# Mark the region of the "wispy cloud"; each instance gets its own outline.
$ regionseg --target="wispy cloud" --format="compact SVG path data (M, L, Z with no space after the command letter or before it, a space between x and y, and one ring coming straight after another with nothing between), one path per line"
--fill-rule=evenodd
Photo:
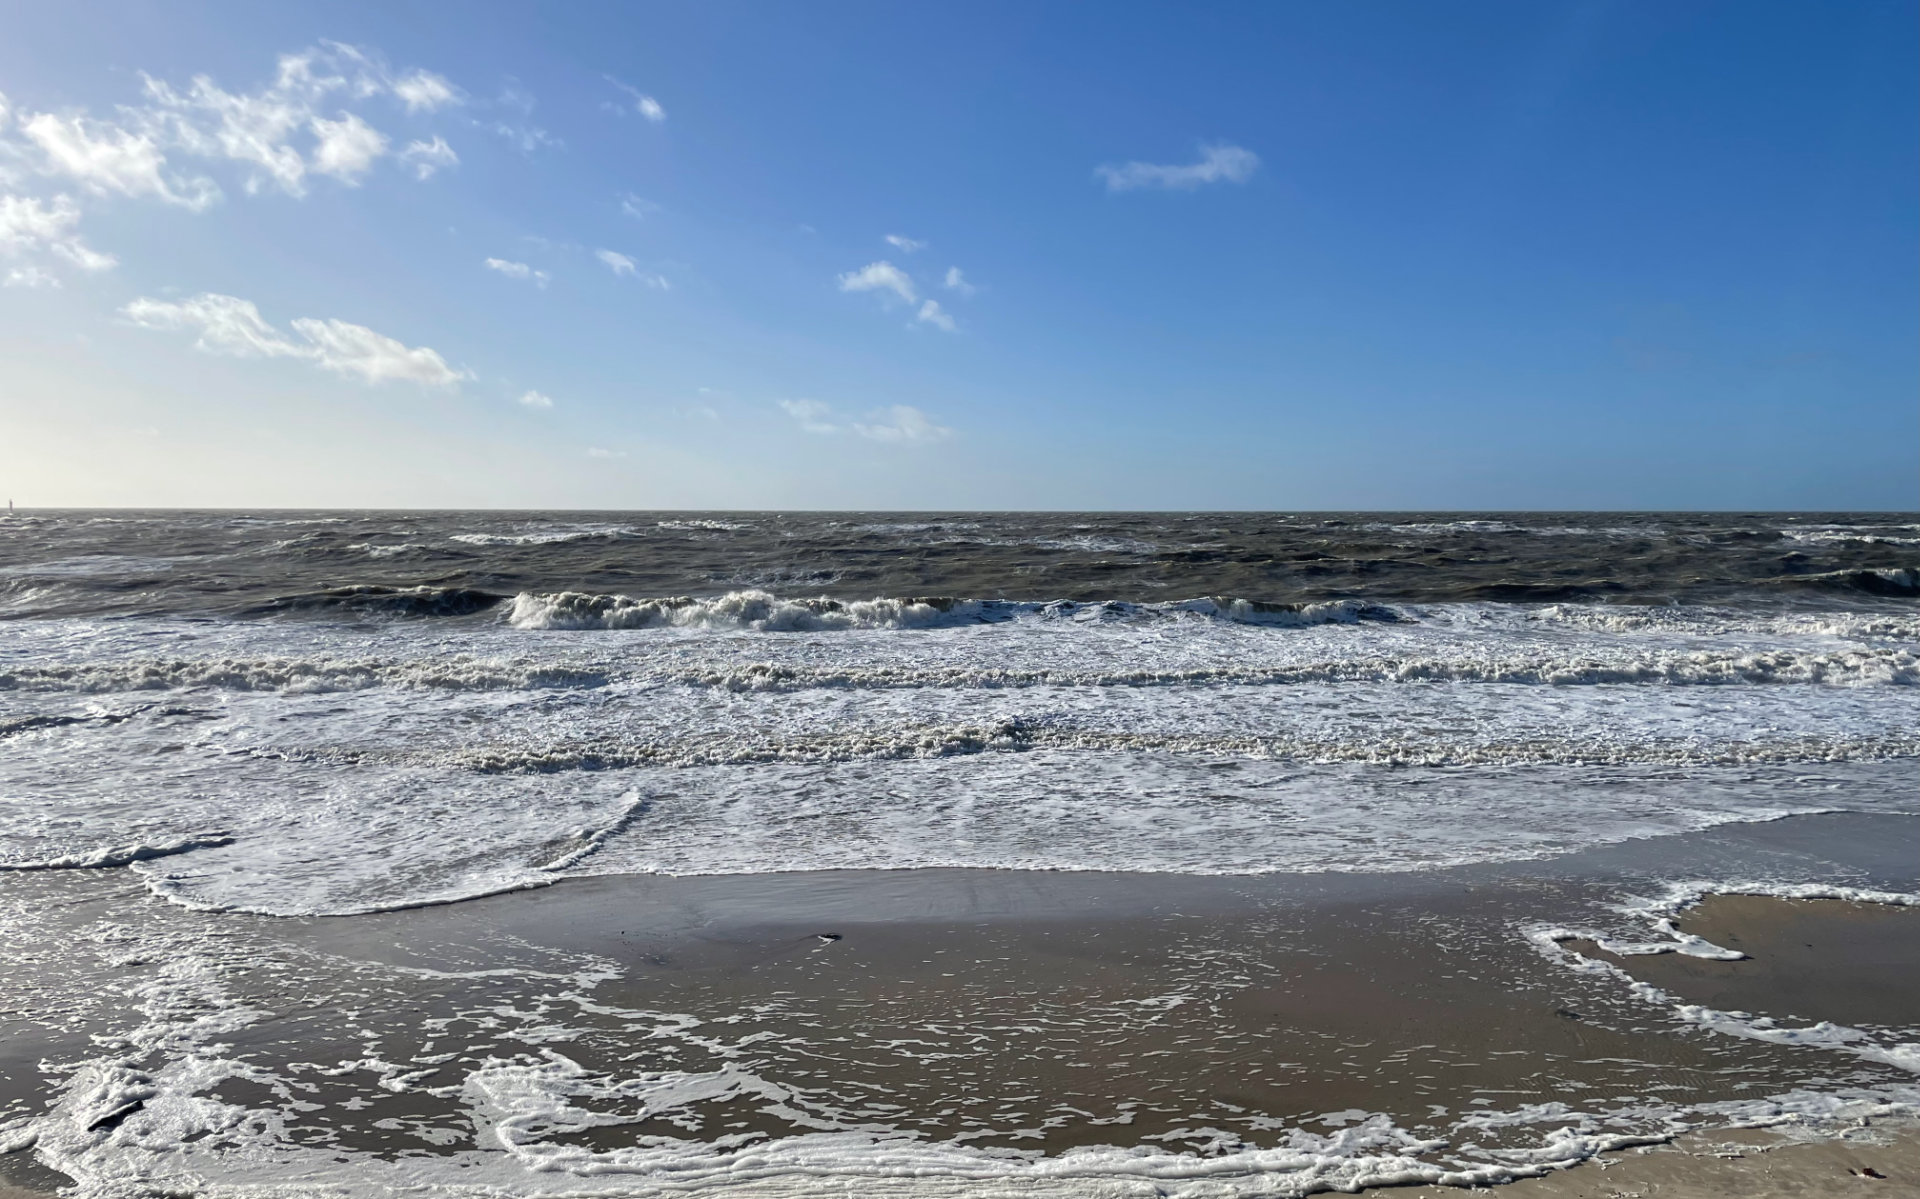
M530 119L536 106L534 96L510 80L501 90L490 106L496 109L508 109L520 114L520 120L494 120L490 122L476 120L475 124L502 137L526 154L544 148L559 148L563 143L543 128L533 124Z
M627 193L621 199L621 210L623 214L636 219L644 219L663 210L662 206L632 193Z
M55 196L51 202L21 195L0 195L0 257L29 257L45 251L71 265L90 272L104 271L116 265L116 258L89 248L76 232L80 216L79 208L69 196ZM9 286L58 286L57 278L34 264L13 269L8 276Z
M59 278L38 267L30 265L9 270L3 282L3 286L30 288L48 287L57 288L61 286Z
M656 290L667 291L672 289L671 282L663 275L648 271L642 271L636 261L627 255L608 249L595 250L595 256L618 276L634 277L647 286Z
M459 157L442 137L436 135L431 142L420 140L411 141L396 157L414 170L416 178L424 181L441 169L458 165Z
M845 418L826 403L809 399L782 399L776 403L796 421L804 432L817 435L836 435L845 431L870 440L892 443L929 443L952 436L952 429L937 424L923 411L908 405L893 405L874 410L861 419Z
M458 89L442 76L422 70L417 70L392 82L392 91L405 105L409 112L432 111L462 102L462 96Z
M882 260L838 276L838 287L845 292L875 292L916 307L915 319L950 333L957 331L956 323L937 301L928 299L923 302L911 277L888 261Z
M327 42L279 58L273 80L251 91L230 91L201 74L183 86L142 74L143 102L119 106L115 120L98 120L83 113L23 113L18 124L29 164L46 174L65 177L94 194L152 198L202 211L223 195L213 179L178 168L175 156L236 164L246 169L241 185L248 194L272 190L296 197L304 195L312 175L327 175L353 186L388 152L389 138L349 107L383 95L416 114L464 103L462 93L443 77L423 70L395 74L376 53L340 43ZM453 160L451 149L437 136L402 155L421 179Z
M549 396L536 390L530 390L518 397L518 403L531 409L542 410L548 410L554 408L554 400Z
M956 266L949 268L944 277L943 286L964 296L973 296L978 289L975 285L966 280L960 268Z
M472 376L451 368L437 352L427 347L411 347L366 327L334 319L296 318L288 323L300 340L290 338L264 319L252 302L216 293L206 293L176 302L142 297L127 305L121 313L136 324L149 329L194 332L194 347L208 353L242 357L285 357L305 360L321 368L370 384L402 380L429 387L451 387Z
M64 175L92 193L155 198L196 211L204 210L221 196L218 186L205 177L186 178L168 168L167 156L156 137L85 117L40 113L29 115L20 122L21 131L42 156L41 169L49 174Z
M918 299L917 292L910 277L886 260L879 260L855 271L846 272L838 277L838 286L844 292L866 292L871 291L890 292L906 303L912 304Z
M625 111L628 107L652 123L663 123L666 119L666 114L662 105L652 96L610 75L605 77L609 83L627 95L630 104L623 106L609 106L615 111Z
M889 234L884 236L884 241L898 249L903 253L910 254L927 247L927 242L896 234Z
M1251 151L1229 144L1202 145L1200 160L1192 164L1166 165L1135 161L1120 165L1101 165L1095 174L1104 180L1109 191L1122 191L1146 188L1189 190L1205 185L1220 182L1245 183L1260 165L1260 159Z
M942 440L952 435L952 429L935 424L922 410L908 405L892 405L870 414L865 422L857 422L852 426L858 435L877 441L903 443L924 443Z
M533 282L537 287L544 288L551 277L547 273L520 262L490 257L482 262L486 268L515 279Z
M840 426L834 422L833 410L828 404L809 399L780 399L776 403L799 423L802 429L809 433L826 435L840 432Z
M625 459L628 455L627 451L610 449L601 447L591 447L586 452L587 457L597 459Z
M922 303L916 315L917 320L934 326L948 333L957 332L956 323L950 314L946 313L937 301L929 298Z
M315 172L332 176L351 186L357 186L361 178L387 150L388 138L369 126L354 114L343 112L337 122L315 117L311 124L317 144L312 156L312 168Z

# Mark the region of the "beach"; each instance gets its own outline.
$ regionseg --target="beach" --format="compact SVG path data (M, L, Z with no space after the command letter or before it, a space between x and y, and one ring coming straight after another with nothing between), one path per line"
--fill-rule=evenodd
M418 517L410 515L152 516L143 549L127 555L119 526L80 514L14 543L0 684L7 857L0 872L0 1184L69 1194L1150 1196L1272 1197L1395 1186L1401 1194L1817 1194L1823 1179L1910 1187L1920 1082L1920 810L1912 791L1916 626L1898 568L1909 526L1864 518L1290 518L966 519ZM721 560L811 575L799 600L711 578ZM1257 550L1268 591L1231 596ZM676 576L616 581L629 561ZM1555 597L1510 589L1557 573Z

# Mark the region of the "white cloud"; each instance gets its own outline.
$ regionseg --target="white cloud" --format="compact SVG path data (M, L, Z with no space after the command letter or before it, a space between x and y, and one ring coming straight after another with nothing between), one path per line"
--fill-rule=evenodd
M68 196L56 196L50 204L37 198L15 195L0 195L0 255L11 257L46 250L84 270L96 272L112 268L118 262L113 256L91 250L74 231L81 215L77 206ZM51 277L36 267L28 266L17 271L18 281L9 276L10 286L38 286Z
M633 111L637 112L650 122L657 124L665 121L666 114L661 104L653 97L611 76L606 76L607 80L629 97ZM606 105L616 111L623 111L612 105Z
M941 440L952 435L952 430L936 424L922 410L906 405L893 405L870 412L864 420L847 420L826 403L808 399L781 399L777 404L797 421L804 432L821 435L834 435L847 430L870 440L894 443L926 443Z
M613 271L617 275L636 275L637 269L635 261L626 255L607 249L599 249L594 252L596 257Z
M627 452L623 450L615 450L599 447L591 447L585 452L588 457L598 459L622 459L628 456Z
M824 435L838 433L841 429L833 420L834 414L830 406L822 402L808 399L781 399L776 403L798 422L805 432Z
M1261 161L1255 154L1243 148L1228 144L1202 145L1200 162L1182 165L1164 165L1134 161L1120 166L1102 165L1096 169L1096 174L1104 179L1109 192L1145 188L1190 190L1206 184L1224 181L1243 183L1253 175Z
M283 57L280 79L274 86L252 95L229 93L204 76L196 76L183 94L159 79L146 78L146 92L156 107L145 110L123 110L132 119L160 132L168 143L198 156L251 163L257 170L246 182L246 191L256 192L270 182L288 195L304 195L306 166L301 153L287 142L312 117L311 103L331 88Z
M560 147L563 143L542 128L528 124L518 124L507 122L496 122L491 125L481 125L513 144L524 153L530 153L543 147Z
M425 180L441 169L458 165L459 157L442 137L436 135L431 142L414 140L395 156L414 170L417 179Z
M311 351L292 342L262 318L253 302L215 293L206 293L177 303L141 297L124 307L123 314L142 327L159 330L182 330L198 333L193 346L205 352L243 357L308 357Z
M198 210L219 199L221 189L205 177L186 177L171 169L172 153L245 164L252 170L243 183L249 193L272 189L297 197L305 194L310 171L355 183L387 149L388 139L357 113L338 111L334 120L321 117L317 107L329 98L354 103L383 95L397 99L409 112L430 111L463 101L458 91L445 78L419 69L396 77L376 55L336 42L281 56L273 81L250 92L229 92L206 75L194 76L184 88L143 75L145 104L120 106L118 121L100 121L83 115L31 114L21 120L21 133L39 150L45 172L69 176L93 192L153 197ZM457 160L437 135L431 142L415 142L404 156L420 179ZM314 139L310 157L295 142L305 133Z
M451 386L468 376L452 369L436 351L426 347L410 347L365 327L333 319L295 318L289 324L315 347L314 361L324 369L363 380L370 384L392 380L407 381L423 386Z
M636 277L648 287L664 291L671 290L671 282L665 277L656 273L640 272L635 260L624 254L608 249L595 250L595 256L618 276Z
M252 302L216 293L205 293L179 302L140 298L125 306L122 314L144 328L195 332L195 348L206 352L241 357L286 357L307 360L318 367L372 384L393 380L413 382L422 386L453 386L469 375L451 368L437 352L427 347L411 347L365 327L334 319L296 318L289 323L302 340L294 341L264 319Z
M546 410L554 408L554 402L551 397L536 390L530 390L519 396L517 402L531 409Z
M62 285L57 277L34 266L9 269L4 282L4 286L29 288L48 287L58 288Z
M66 117L40 112L21 121L21 130L41 151L47 171L68 176L99 195L114 192L133 197L148 195L195 210L203 209L219 198L219 189L205 178L184 181L166 172L166 156L153 138L81 116Z
M422 70L415 71L391 83L392 91L405 105L409 112L430 111L462 102L458 90L444 77Z
M905 273L887 261L881 260L854 271L839 275L838 282L840 289L847 292L874 291L891 292L908 304L916 303L918 297L913 282Z
M51 249L55 255L65 259L81 269L90 272L98 272L110 269L119 262L114 255L97 252L87 247L78 238L51 243Z
M971 296L976 293L978 287L966 280L960 268L956 266L949 268L944 277L943 286L948 289L956 291L964 296Z
M945 312L937 301L928 298L919 308L916 319L921 322L931 324L944 331L951 333L956 331L956 324L951 315Z
M869 414L866 422L856 422L852 427L858 435L877 441L900 443L926 443L944 439L952 435L952 429L935 424L922 410L906 405L893 405Z
M525 263L490 257L482 262L486 268L515 279L533 282L537 287L544 288L551 277L545 272L536 269Z
M624 214L636 219L643 219L662 210L662 206L632 193L628 193L622 197L621 210Z
M926 247L928 243L923 241L896 234L885 235L884 240L904 253L910 254Z
M318 143L312 157L312 166L316 172L332 176L350 185L357 185L360 177L370 169L375 160L386 152L388 138L367 125L357 115L342 112L340 121L330 121L317 117L312 120L311 126Z

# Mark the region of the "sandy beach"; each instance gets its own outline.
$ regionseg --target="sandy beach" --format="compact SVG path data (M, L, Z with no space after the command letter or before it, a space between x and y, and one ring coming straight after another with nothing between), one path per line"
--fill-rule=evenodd
M245 962L229 971L227 1006L271 1014L221 1032L219 1054L234 1061L293 1062L307 1135L404 1164L489 1146L500 1130L459 1075L508 1059L566 1063L565 1078L689 1078L670 1096L521 1073L514 1085L551 1087L538 1139L569 1154L613 1154L632 1144L708 1145L720 1169L740 1145L766 1145L851 1123L974 1154L1041 1152L1047 1161L1124 1144L1225 1161L1291 1142L1354 1155L1346 1172L1303 1163L1292 1175L1307 1190L1368 1180L1366 1160L1450 1163L1494 1181L1590 1156L1623 1162L1520 1183L1516 1194L1601 1194L1627 1177L1673 1187L1790 1187L1842 1160L1898 1176L1914 1148L1847 1142L1730 1157L1630 1152L1693 1128L1752 1123L1837 1134L1891 1110L1865 1096L1906 1085L1910 1072L1835 1048L1776 1043L1674 1018L1680 1004L1723 1005L1745 1017L1835 1021L1889 1036L1920 1018L1920 908L1747 896L1710 897L1681 915L1677 931L1749 953L1741 960L1608 951L1577 937L1554 943L1663 989L1656 1003L1615 977L1564 968L1526 930L1596 915L1630 889L1619 848L1559 859L1396 875L1175 876L1053 872L887 871L688 878L613 875L465 902L343 919L198 915L132 895L110 876L51 873L14 879L90 937L103 913L142 924L140 942L220 940ZM1829 816L1723 829L1637 848L1641 871L1668 861L1798 856L1884 870L1917 849L1914 819ZM126 1017L110 1004L59 1029L3 1043L10 1103L46 1101L32 1063ZM275 1108L294 1093L235 1068L208 1093L245 1108ZM1123 1177L1077 1184L1011 1176L990 1183L1008 1193L1131 1193ZM1833 1090L1853 1096L1846 1110L1798 1110L1779 1096ZM34 1168L3 1175L29 1187L49 1180Z

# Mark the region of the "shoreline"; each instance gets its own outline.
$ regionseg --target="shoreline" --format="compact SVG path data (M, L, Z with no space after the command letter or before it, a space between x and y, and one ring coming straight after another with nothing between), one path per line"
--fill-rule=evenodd
M203 959L220 984L214 1011L261 1011L203 1046L186 1026L154 1025L189 1049L297 1081L339 1151L451 1161L501 1118L473 1105L472 1079L500 1076L506 1061L575 1063L585 1083L514 1074L534 1102L618 1115L610 1124L543 1131L531 1143L584 1167L646 1139L767 1146L829 1126L885 1125L933 1149L1060 1154L1111 1145L1234 1158L1297 1134L1345 1145L1368 1126L1461 1149L1477 1140L1488 1163L1572 1124L1586 1136L1671 1134L1658 1112L1835 1086L1910 1086L1911 1074L1814 1047L1777 1044L1686 1025L1615 977L1565 968L1521 935L1531 925L1624 918L1608 906L1664 877L1742 877L1734 865L1795 860L1804 874L1848 861L1854 874L1892 884L1920 846L1920 818L1857 816L1796 817L1534 861L1386 875L1227 876L941 870L686 877L608 875L444 905L360 916L272 918L188 911L151 896L118 872L42 872L5 882L75 934L180 946ZM1831 899L1707 901L1679 918L1680 929L1754 950L1744 964L1666 954L1605 960L1694 1004L1737 993L1748 1010L1802 1020L1900 1016L1899 996L1920 992L1920 959L1882 954L1888 936L1919 946L1920 908L1863 909ZM1626 1152L1623 1166L1575 1169L1517 1185L1517 1196L1644 1166L1683 1181L1682 1161ZM106 958L71 984L130 994L165 964ZM128 1011L109 1003L69 1031L57 1058L85 1052L81 1032L126 1025ZM270 1092L230 1081L205 1091L226 1104L274 1106ZM600 1079L694 1079L678 1091L601 1089ZM6 1039L0 1075L44 1081Z

